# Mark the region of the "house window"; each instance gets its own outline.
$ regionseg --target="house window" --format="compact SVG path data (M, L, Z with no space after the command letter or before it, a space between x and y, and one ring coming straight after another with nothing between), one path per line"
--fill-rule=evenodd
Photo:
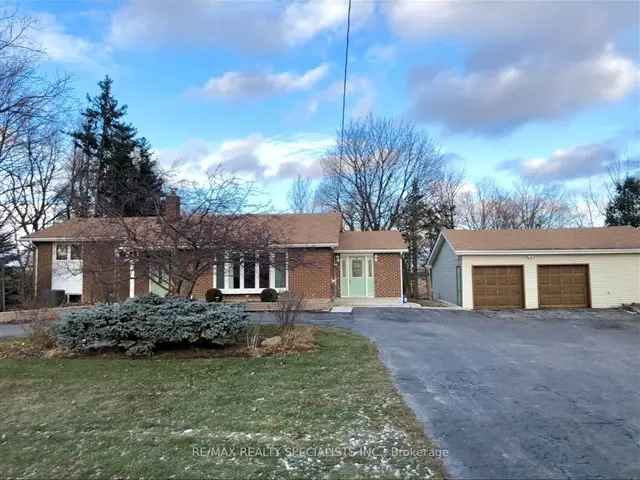
M275 288L285 288L286 278L286 255L283 253L277 253L275 256Z
M283 252L272 255L264 253L259 253L234 254L228 257L230 261L224 262L224 256L219 256L215 266L215 283L216 287L223 290L227 293L232 293L236 290L240 293L257 293L266 288L287 289L287 254Z
M170 276L168 271L167 271L159 265L150 265L148 275L149 273L149 292L159 296L165 296L169 292L170 288Z
M232 259L232 289L241 289L241 257L238 255L234 255Z
M262 253L259 257L259 263L258 267L259 273L259 289L269 288L270 284L270 263L268 254Z
M81 245L77 244L69 244L61 243L56 245L56 260L64 261L69 260L82 260L81 251Z
M81 258L81 246L78 244L71 244L70 247L70 256L71 260L80 260Z
M255 255L244 255L244 289L251 289L255 288L256 264L256 259Z
M223 254L218 254L217 258L216 267L216 287L219 289L225 289L225 265L224 260L225 258Z
M57 244L56 247L56 260L67 260L68 258L68 249L66 244Z
M370 278L374 277L373 276L373 261L371 257L370 256L367 260L367 268L368 268L367 272L367 276Z

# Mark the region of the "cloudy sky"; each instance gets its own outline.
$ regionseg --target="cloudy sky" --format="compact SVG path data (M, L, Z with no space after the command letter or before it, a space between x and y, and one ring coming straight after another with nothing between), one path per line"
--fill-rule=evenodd
M353 1L347 116L354 119L370 113L411 119L437 139L445 153L463 168L470 182L492 175L505 184L519 174L543 182L565 182L571 189L604 172L608 163L620 157L640 157L640 2L543 1L491 2L487 1ZM229 170L258 179L272 196L276 207L282 207L289 182L298 173L317 178L321 173L316 160L333 141L339 124L346 13L346 0L281 1L147 0L101 1L19 1L19 9L38 19L38 38L50 55L49 69L70 72L78 98L96 91L95 83L107 73L114 78L116 96L129 106L130 120L158 151L160 163L182 177L197 180L213 165L223 163Z

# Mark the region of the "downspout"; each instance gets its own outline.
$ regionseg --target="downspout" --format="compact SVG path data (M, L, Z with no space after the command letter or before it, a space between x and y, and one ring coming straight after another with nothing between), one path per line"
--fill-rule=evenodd
M399 256L400 266L400 303L404 303L403 274L403 261L402 252Z
M35 245L34 262L34 300L38 299L38 256L39 249L37 245ZM52 248L52 256L53 254L53 246Z

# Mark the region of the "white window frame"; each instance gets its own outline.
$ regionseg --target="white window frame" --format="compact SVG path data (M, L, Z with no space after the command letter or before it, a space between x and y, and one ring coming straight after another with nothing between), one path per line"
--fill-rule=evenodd
M221 287L217 285L217 263L213 268L213 279L212 286L221 290L223 294L260 294L264 288L259 288L260 269L259 254L255 254L255 277L254 284L258 287L252 288L244 288L244 277L244 255L239 255L240 259L240 288L233 288L233 264L230 260L234 256L226 253L224 267L225 271L224 280L225 285ZM276 270L274 264L275 254L270 254L269 277L269 287L279 292L284 292L288 290L289 282L289 263L288 252L285 252L285 287L275 288L275 276Z
M66 242L62 243L54 243L54 260L59 262L72 261L82 261L82 245L79 243L71 243ZM71 253L74 246L80 248L80 258L73 258ZM59 247L64 247L65 253L65 258L59 259L57 255Z

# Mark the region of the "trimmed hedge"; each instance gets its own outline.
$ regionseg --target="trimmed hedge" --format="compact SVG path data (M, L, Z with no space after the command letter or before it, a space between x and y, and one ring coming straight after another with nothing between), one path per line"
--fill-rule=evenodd
M191 343L203 343L220 346L236 343L245 331L248 324L247 315L242 305L229 305L188 300L174 297L163 298L153 295L132 299L119 304L100 304L91 309L69 312L54 326L54 335L59 346L64 349L77 352L86 352L103 348L121 350L132 356L149 355L160 345Z
M223 301L223 294L221 290L216 288L210 288L212 289L208 289L205 293L205 300L208 302L216 302L218 303Z
M275 289L269 288L265 288L267 289L262 290L260 295L262 303L263 302L277 302L278 300L278 293Z

